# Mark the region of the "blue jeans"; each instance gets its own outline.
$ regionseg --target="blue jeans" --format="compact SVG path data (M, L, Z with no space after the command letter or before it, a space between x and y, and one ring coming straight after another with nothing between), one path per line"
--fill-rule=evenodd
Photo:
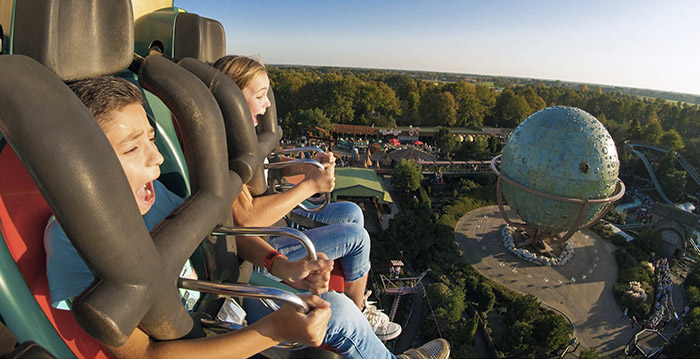
M344 281L351 282L359 279L370 271L370 239L366 230L360 225L353 223L337 223L303 231L315 245L317 252L324 252L330 259L339 260L343 273ZM274 237L269 240L270 245L283 254L287 256L290 261L302 260L306 254L304 247L295 239L288 237Z
M318 212L309 212L299 209L294 209L293 212L307 217L316 221L328 224L341 223L355 223L364 228L364 219L362 211L358 205L352 202L345 202L334 202L330 203L322 210Z
M324 252L330 259L339 260L345 281L351 282L359 279L370 271L370 238L364 227L364 218L361 209L354 202L332 202L320 212L308 212L301 210L294 210L295 212L322 223L327 223L328 225L303 231L315 245L317 252ZM296 261L304 258L306 254L305 250L299 242L289 237L273 237L268 242L281 253L287 256L289 260Z
M377 359L396 358L383 344L378 338L370 326L367 320L352 301L344 295L334 292L329 292L321 295L323 299L331 303L331 315L324 340L324 342L345 358ZM244 307L247 313L247 323L253 323L271 312L259 300L245 298Z

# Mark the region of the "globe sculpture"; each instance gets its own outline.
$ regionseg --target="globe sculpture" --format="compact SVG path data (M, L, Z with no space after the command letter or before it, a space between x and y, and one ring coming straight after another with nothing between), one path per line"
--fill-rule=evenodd
M498 175L497 196L501 213L506 222L526 232L527 243L549 240L562 244L577 231L595 223L612 207L611 203L621 198L624 193L624 185L618 178L619 163L615 143L603 125L591 114L577 108L554 106L540 111L530 116L512 131L504 146L502 155L494 157L491 162L492 169ZM503 198L524 222L518 223L511 221L504 210ZM495 165L500 158L500 168Z

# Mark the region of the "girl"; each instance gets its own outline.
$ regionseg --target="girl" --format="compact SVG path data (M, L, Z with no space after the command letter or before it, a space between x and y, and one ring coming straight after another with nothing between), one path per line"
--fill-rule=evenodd
M386 341L395 338L401 333L401 326L389 321L389 317L366 300L370 293L365 294L369 268L370 238L364 227L364 219L361 209L353 202L332 202L320 212L308 212L294 208L309 197L317 193L331 192L334 187L335 178L334 174L335 160L332 152L315 154L315 159L324 164L325 170L315 168L307 172L304 180L288 191L253 198L246 186L233 204L233 214L236 225L247 227L270 226L275 224L291 211L327 225L320 227L309 229L304 232L312 241L320 252L326 253L330 259L339 259L345 280L345 293L358 307L369 321L379 338ZM235 82L241 90L248 104L254 124L258 123L257 117L263 115L271 104L267 96L270 84L266 69L263 64L251 58L243 56L224 56L215 62L214 67L221 71ZM305 255L299 243L287 237L275 237L270 240L270 244L293 261L300 259Z

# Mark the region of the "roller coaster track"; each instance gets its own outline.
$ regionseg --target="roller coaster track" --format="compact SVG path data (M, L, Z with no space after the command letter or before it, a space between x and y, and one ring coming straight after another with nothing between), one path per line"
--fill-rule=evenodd
M666 195L656 177L652 167L647 158L640 152L634 149L636 145L625 143L625 144L632 153L636 155L641 159L645 166L656 189L659 194L665 202L671 205L675 205ZM649 146L643 145L645 147Z
M679 163L689 174L691 178L695 181L698 186L700 186L700 176L694 166L687 161L680 153L674 151L673 153L675 158ZM668 153L670 151L668 149L658 146L654 145L642 144L637 143L637 144L630 143L628 141L624 143L628 148L633 149L635 147L653 150L664 153Z
M658 192L666 202L672 205L673 204L666 196L662 190L660 185L657 180L652 168L649 162L643 154L633 148L635 147L648 149L666 153L670 150L651 145L643 144L632 144L626 141L625 146L633 153L639 157L643 161ZM674 152L675 158L690 175L693 180L700 186L700 177L697 171L681 154ZM688 240L685 242L689 243L696 254L700 255L700 249L696 243L692 240Z

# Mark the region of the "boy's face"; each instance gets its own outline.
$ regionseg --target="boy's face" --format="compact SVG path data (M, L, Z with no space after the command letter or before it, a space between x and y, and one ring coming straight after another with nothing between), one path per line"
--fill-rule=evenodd
M257 115L263 115L271 104L267 96L267 93L270 86L270 82L268 76L264 73L256 76L242 91L245 98L249 106L250 111L252 115L255 127L258 124Z
M127 178L133 194L142 215L146 214L155 202L155 195L152 182L160 176L160 166L164 160L155 145L155 132L148 121L143 106L138 103L133 103L111 114L112 120L103 129L118 157Z

